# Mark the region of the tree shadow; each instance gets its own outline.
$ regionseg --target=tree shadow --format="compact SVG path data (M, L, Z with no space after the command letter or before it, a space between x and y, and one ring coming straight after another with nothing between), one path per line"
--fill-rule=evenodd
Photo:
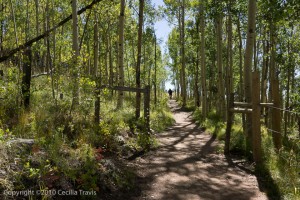
M145 172L145 175L141 175L137 178L136 183L140 188L141 193L136 193L126 197L126 199L172 199L176 200L187 199L236 199L247 200L252 198L256 193L244 185L243 181L240 177L244 176L250 172L243 170L228 160L222 155L215 153L216 142L216 135L209 136L205 133L197 126L192 127L188 125L183 128L173 128L169 133L162 136L164 138L173 136L175 139L157 149L155 153L143 156L144 162L141 166L141 170ZM163 187L155 186L157 180L165 176L166 180ZM156 191L154 196L148 197L147 191ZM177 182L171 179L173 175L179 179ZM204 139L200 140L202 136ZM170 176L167 174L173 174Z
M280 200L281 198L281 196L279 188L272 177L271 173L265 165L264 165L257 167L255 170L255 174L257 178L259 184L259 188L264 191L265 191L267 195L270 200Z
M139 159L134 160L138 166L139 170L137 172L136 185L139 192L133 192L132 195L126 196L126 199L138 200L143 199L170 199L174 200L197 199L216 199L221 200L234 199L247 200L255 198L262 194L258 192L256 180L256 173L243 166L243 162L237 162L225 157L224 155L216 153L216 148L218 145L216 134L210 135L204 132L204 129L194 124L188 112L181 113L183 109L176 107L176 103L172 102L172 109L173 113L183 116L176 116L176 119L180 119L171 127L164 132L158 135L161 144L155 151L151 151L139 156ZM259 189L264 189L259 182ZM264 195L261 199L265 199Z
M245 160L241 161L242 158L239 156L225 155L226 159L228 163L231 167L240 168L238 169L242 170L248 174L253 174L251 175L257 176L256 177L260 191L261 191L265 192L269 200L280 200L281 196L279 188L272 177L272 176L268 169L265 165L255 166L254 167L254 163L251 164L250 162Z

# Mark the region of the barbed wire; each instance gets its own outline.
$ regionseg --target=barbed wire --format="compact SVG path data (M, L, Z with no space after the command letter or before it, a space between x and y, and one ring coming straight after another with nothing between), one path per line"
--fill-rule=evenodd
M278 133L282 135L282 133L278 131L276 131L272 129L266 128L266 130L269 130L267 131Z
M288 112L296 115L300 115L300 113L296 112L295 112L281 108L273 106L267 106L267 107L279 110L286 112Z

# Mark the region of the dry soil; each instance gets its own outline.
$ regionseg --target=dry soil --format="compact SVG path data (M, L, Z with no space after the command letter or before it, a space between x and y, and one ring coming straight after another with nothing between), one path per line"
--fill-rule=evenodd
M230 159L225 157L218 149L219 143L214 136L207 133L193 123L191 117L191 113L182 111L174 100L170 100L169 104L174 114L175 124L164 132L157 135L158 140L160 145L157 149L135 160L134 163L137 167L137 172L139 176L138 184L141 192L137 197L132 198L136 200L146 199L165 200L220 200L263 200L268 199L266 195L259 190L257 178L245 166L246 162L240 159Z

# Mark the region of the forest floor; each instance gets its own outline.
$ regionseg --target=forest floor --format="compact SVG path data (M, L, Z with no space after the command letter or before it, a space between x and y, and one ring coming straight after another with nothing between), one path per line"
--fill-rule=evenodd
M259 188L259 184L253 170L253 165L240 158L225 157L220 150L220 142L217 141L215 136L210 135L192 121L191 112L186 112L179 108L175 100L170 100L169 105L172 110L176 123L164 132L157 135L160 147L136 159L132 164L136 167L138 176L137 183L139 190L138 194L134 194L129 199L139 200L143 199L170 200L195 200L193 199L221 200L236 199L234 200L268 199L265 193L261 192Z

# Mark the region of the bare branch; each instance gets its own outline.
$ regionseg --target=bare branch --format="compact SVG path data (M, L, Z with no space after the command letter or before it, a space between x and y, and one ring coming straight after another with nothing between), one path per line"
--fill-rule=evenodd
M0 63L6 60L12 56L16 53L22 50L36 42L44 38L49 36L49 34L66 23L70 20L72 19L72 14L60 22L55 26L42 34L30 40L14 49L10 51L5 55L1 57L0 58ZM87 10L92 8L93 6L103 0L93 0L89 5L83 8L77 12L77 15L79 15L83 13Z

